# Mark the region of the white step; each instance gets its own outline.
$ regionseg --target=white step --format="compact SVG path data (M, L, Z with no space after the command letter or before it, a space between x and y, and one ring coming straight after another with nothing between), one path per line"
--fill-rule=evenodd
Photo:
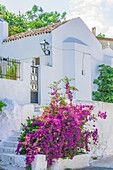
M92 166L95 167L99 167L103 168L101 167L109 168L113 169L113 156L107 156L109 157L104 157L98 160L95 160L89 164Z
M3 163L8 164L16 165L17 166L22 167L26 167L25 161L25 157L27 156L23 155L15 155L13 154L3 153L1 154L0 155L0 159Z
M26 170L26 168L16 166L9 164L11 165L8 165L4 164L6 163L0 162L0 170Z
M11 136L10 138L9 136L7 140L10 141L17 142L18 140L18 136Z
M8 147L0 146L0 154L3 153L7 153L16 154L16 152L15 152L17 148L15 147L16 148L11 147Z
M2 141L2 146L11 147L15 147L13 148L17 147L18 143L19 142L8 141L4 141L3 143Z
M13 132L12 136L17 136L18 138L21 134L21 132L20 131L16 131L18 132Z

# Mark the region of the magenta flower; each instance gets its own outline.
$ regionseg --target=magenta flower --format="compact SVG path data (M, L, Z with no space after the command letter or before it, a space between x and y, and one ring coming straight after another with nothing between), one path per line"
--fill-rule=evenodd
M90 112L94 109L94 105L79 105L73 106L72 101L73 95L72 90L75 90L75 87L71 86L70 87L69 81L71 81L67 78L64 79L65 85L65 94L67 94L67 98L70 100L70 104L65 101L66 97L61 94L63 93L59 93L60 88L58 88L58 82L54 82L54 83L50 88L52 89L51 96L51 101L49 105L44 108L43 114L39 117L34 117L31 119L27 119L27 125L23 125L23 132L20 137L19 139L19 143L17 147L16 153L22 153L26 154L26 164L31 164L37 154L45 154L46 156L47 161L49 165L52 165L54 159L63 158L68 158L73 159L74 156L85 151L88 152L90 151L89 146L90 144L89 139L93 138L92 139L94 144L98 144L98 128L97 130L94 124L93 126L94 130L85 130L86 125L88 121L96 122L96 116ZM106 117L106 112L104 113L103 114L100 110L98 113L98 117L105 119Z

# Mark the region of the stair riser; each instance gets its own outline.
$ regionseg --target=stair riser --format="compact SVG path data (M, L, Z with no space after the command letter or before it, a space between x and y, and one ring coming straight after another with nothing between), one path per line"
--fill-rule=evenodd
M18 137L10 137L6 140L16 142L18 141Z
M14 164L15 160L14 162L14 156L10 156L4 155L1 154L0 156L0 160L4 162L6 162L6 164Z
M16 152L15 153L16 147L15 149L13 148L0 148L0 154L3 153L8 153L15 154Z
M1 145L8 147L12 147L16 148L18 144L19 143L7 142L3 142L3 144Z
M26 166L25 162L24 157L23 157L19 155L17 156L18 155L14 155L10 156L6 154L7 155L2 155L1 153L0 158L0 160L5 163L8 164L16 165L17 166L22 167L26 167Z
M18 138L21 134L21 132L14 132L12 136L17 136Z

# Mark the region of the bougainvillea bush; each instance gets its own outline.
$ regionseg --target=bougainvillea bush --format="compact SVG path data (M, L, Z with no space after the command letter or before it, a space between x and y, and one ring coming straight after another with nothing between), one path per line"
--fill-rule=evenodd
M92 139L94 144L98 144L98 131L94 124L98 117L105 119L106 117L106 112L102 114L100 110L95 117L95 115L91 113L95 106L91 105L78 105L74 106L72 103L73 95L73 91L77 90L74 86L70 86L70 81L72 80L65 77L65 79L61 80L58 82L54 82L50 87L52 91L51 94L51 101L49 105L44 108L43 114L39 117L33 117L32 119L28 118L27 121L27 125L23 125L23 132L20 137L19 139L19 143L16 151L17 153L26 154L26 164L31 164L37 154L45 154L46 156L47 161L49 165L52 165L54 159L63 158L63 159L67 158L71 159L76 155L81 153L88 152L90 151L89 146L91 139ZM60 92L61 88L59 88L59 83L60 85L62 81L64 84L65 93L64 95ZM93 126L91 130L88 130L87 126L86 126L89 121L93 121ZM67 96L68 101L67 103L66 97Z

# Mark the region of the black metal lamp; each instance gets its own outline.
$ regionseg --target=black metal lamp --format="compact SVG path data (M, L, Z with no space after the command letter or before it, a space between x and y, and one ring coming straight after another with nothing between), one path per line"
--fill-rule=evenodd
M45 55L50 55L50 50L48 50L48 46L49 44L45 39L44 41L40 43L41 47L41 48L43 51Z

